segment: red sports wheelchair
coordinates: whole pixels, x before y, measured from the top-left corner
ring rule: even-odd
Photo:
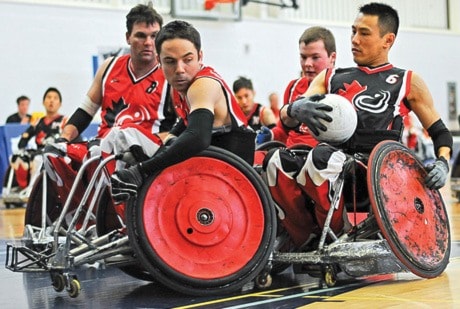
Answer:
[[[71,270],[84,264],[99,261],[115,265],[135,277],[155,281],[182,293],[197,295],[217,295],[236,291],[252,281],[261,289],[271,285],[271,273],[277,266],[294,264],[312,274],[321,276],[321,281],[332,287],[336,282],[339,270],[352,277],[408,271],[425,278],[432,278],[441,274],[448,264],[450,249],[449,221],[441,195],[437,190],[428,190],[422,182],[426,173],[423,166],[404,145],[391,141],[384,141],[377,145],[368,158],[352,157],[349,162],[353,167],[350,174],[343,174],[336,183],[335,203],[345,196],[348,200],[349,217],[357,217],[358,212],[365,215],[363,221],[353,220],[354,228],[347,234],[335,235],[326,223],[316,247],[306,252],[287,250],[280,244],[286,236],[279,227],[274,203],[265,184],[257,170],[233,154],[219,148],[212,147],[185,161],[167,168],[148,179],[136,197],[123,206],[112,203],[108,182],[102,181],[106,174],[106,164],[121,157],[110,156],[99,163],[70,222],[63,224],[72,204],[66,203],[56,221],[50,220],[37,230],[46,237],[36,237],[37,232],[26,234],[22,242],[7,245],[6,267],[13,271],[46,271],[51,274],[52,284],[56,291],[67,290],[71,297],[77,297],[80,291],[80,283]],[[94,215],[97,234],[86,233],[85,223],[91,222]],[[82,165],[74,185],[80,181],[86,167]],[[354,192],[366,192],[358,198]],[[336,209],[331,207],[328,219]],[[47,212],[42,209],[43,216],[48,217]],[[45,206],[51,207],[49,199]],[[305,153],[309,149],[298,149]]]

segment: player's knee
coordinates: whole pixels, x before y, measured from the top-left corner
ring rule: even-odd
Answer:
[[[270,169],[269,166],[274,165],[280,167],[283,171],[287,173],[298,172],[303,164],[303,159],[297,156],[292,152],[287,149],[271,149],[267,154],[264,159],[263,164],[263,170],[266,171]]]
[[[326,169],[328,165],[333,154],[334,153],[338,151],[338,149],[328,144],[318,144],[312,151],[312,160],[314,165],[318,170],[322,170]]]

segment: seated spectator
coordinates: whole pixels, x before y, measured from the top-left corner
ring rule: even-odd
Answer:
[[[18,112],[11,115],[7,118],[6,123],[14,123],[27,124],[30,122],[31,116],[28,112],[29,107],[30,103],[30,99],[27,96],[23,95],[19,97],[18,97],[16,101],[17,103]]]

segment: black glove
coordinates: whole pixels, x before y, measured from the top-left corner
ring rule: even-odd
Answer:
[[[425,168],[428,173],[425,179],[425,184],[428,188],[433,189],[438,189],[444,186],[446,182],[449,170],[448,161],[443,157],[439,157],[434,163],[426,167]]]
[[[328,122],[332,122],[332,118],[326,113],[332,111],[332,107],[323,103],[318,102],[325,98],[324,94],[319,95],[315,95],[308,97],[304,97],[300,98],[289,105],[287,109],[287,115],[292,118],[296,119],[307,126],[311,132],[318,136],[319,130],[326,131],[327,129],[318,119],[322,119]]]
[[[59,156],[66,156],[67,152],[67,145],[69,142],[68,140],[62,137],[58,137],[53,143],[47,144],[46,145],[43,150],[43,153],[51,153],[55,154]]]
[[[141,171],[141,166],[138,164],[127,169],[123,169],[116,172],[111,176],[112,194],[114,201],[118,203],[123,202],[127,200],[132,197],[136,197],[139,188],[142,184],[144,180],[144,177]]]

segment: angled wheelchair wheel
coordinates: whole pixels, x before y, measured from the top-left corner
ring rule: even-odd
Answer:
[[[43,192],[44,187],[43,182],[43,174],[40,174],[36,179],[33,186],[27,203],[25,215],[25,225],[29,224],[37,227],[41,227]],[[60,214],[63,205],[62,204],[51,184],[51,180],[47,177],[46,202],[47,212],[46,225],[49,226],[53,222],[57,220]]]
[[[279,141],[273,140],[274,141],[269,141],[261,144],[256,147],[256,151],[267,151],[274,148],[286,147],[287,146],[283,143]]]
[[[110,232],[114,230],[122,229],[124,228],[124,224],[123,220],[115,209],[115,207],[126,207],[121,205],[115,206],[113,202],[109,188],[108,187],[103,190],[98,199],[97,203],[96,226],[96,230],[99,237]],[[146,281],[155,281],[153,277],[142,266],[138,264],[128,265],[117,267],[122,271],[127,274],[135,278]]]
[[[238,290],[244,285],[254,279],[265,267],[272,252],[276,233],[276,221],[273,204],[268,191],[258,174],[245,162],[230,152],[215,147],[211,147],[196,156],[166,169],[154,176],[143,186],[136,202],[128,203],[128,232],[136,253],[144,266],[158,281],[166,286],[182,293],[196,295],[208,295],[223,294]]]
[[[438,190],[430,190],[424,184],[424,179],[426,172],[422,164],[408,148],[398,142],[390,141],[383,141],[376,146],[369,157],[368,176],[368,187],[371,204],[377,223],[394,254],[412,273],[424,278],[431,278],[436,277],[444,271],[449,261],[451,243],[448,217],[442,197]]]

